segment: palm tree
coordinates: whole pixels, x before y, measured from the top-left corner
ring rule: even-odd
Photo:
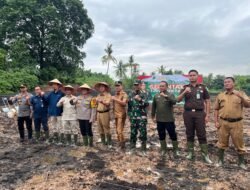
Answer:
[[[134,57],[132,54],[129,58],[129,60],[127,64],[125,64],[127,68],[128,66],[130,68],[130,72],[131,78],[138,73],[138,68],[139,64],[134,62]]]
[[[107,64],[107,70],[106,74],[108,75],[109,71],[110,62],[116,63],[117,62],[116,58],[112,55],[113,51],[112,48],[112,44],[108,44],[106,49],[104,49],[104,50],[106,54],[107,55],[102,56],[102,62],[103,64]]]
[[[126,78],[127,67],[126,66],[123,62],[124,61],[120,60],[119,63],[114,66],[115,70],[115,74],[120,80],[124,78]]]
[[[158,68],[157,67],[157,72],[162,75],[164,75],[166,72],[166,67],[162,65]]]

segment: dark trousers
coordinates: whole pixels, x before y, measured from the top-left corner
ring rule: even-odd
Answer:
[[[19,134],[21,139],[24,139],[25,135],[24,128],[24,122],[26,123],[26,127],[28,132],[28,139],[32,139],[32,118],[31,120],[30,116],[25,116],[27,117],[18,117],[18,126]]]
[[[92,123],[89,122],[89,120],[79,120],[79,125],[82,136],[91,136],[91,137],[93,136],[92,127]]]
[[[48,118],[47,117],[44,117],[40,118],[35,118],[34,120],[35,130],[36,132],[40,132],[41,126],[42,125],[44,131],[48,131]]]
[[[176,127],[174,122],[157,122],[157,129],[159,137],[160,142],[161,141],[166,139],[166,131],[167,131],[172,141],[177,141],[177,135],[175,129]]]
[[[195,131],[198,138],[199,143],[202,144],[206,144],[207,142],[205,124],[205,112],[201,111],[195,112],[189,111],[185,111],[183,115],[184,119],[184,123],[186,128],[186,134],[188,143],[189,142],[194,142],[195,135]]]

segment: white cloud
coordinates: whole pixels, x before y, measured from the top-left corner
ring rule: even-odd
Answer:
[[[172,1],[168,0],[121,0],[117,1],[113,0],[104,1],[100,0],[85,0],[84,3],[86,8],[95,25],[95,32],[93,36],[87,43],[84,49],[88,57],[84,60],[86,68],[90,68],[94,71],[106,73],[106,66],[101,64],[101,57],[104,53],[104,49],[108,43],[113,43],[114,54],[118,60],[122,59],[125,63],[131,54],[135,55],[135,59],[141,66],[141,70],[150,73],[161,65],[165,65],[169,68],[185,70],[186,72],[191,68],[195,68],[206,74],[211,72],[215,74],[224,74],[228,75],[240,73],[241,74],[250,74],[249,42],[250,38],[250,1],[246,0],[237,1],[231,0],[213,0],[209,1],[191,0],[187,1],[179,0]]]

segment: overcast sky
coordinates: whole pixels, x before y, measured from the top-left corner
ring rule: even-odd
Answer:
[[[203,74],[211,73],[228,75],[237,74],[250,74],[250,0],[162,0],[83,0],[84,4],[90,17],[93,21],[95,26],[95,32],[84,48],[87,55],[86,59],[84,60],[86,69],[90,69],[97,72],[106,72],[106,66],[102,65],[100,56],[104,55],[104,49],[108,43],[112,43],[115,57],[119,60],[127,61],[129,56],[133,54],[136,62],[140,63],[140,70],[149,73],[156,70],[161,64],[169,68],[182,70],[185,72],[192,68],[199,70]]]

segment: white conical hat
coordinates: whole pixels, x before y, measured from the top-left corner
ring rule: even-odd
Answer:
[[[79,89],[87,89],[91,90],[91,88],[88,84],[84,84],[80,86]]]
[[[101,84],[102,85],[106,86],[106,88],[109,92],[110,89],[109,84],[105,82],[99,82],[97,83],[96,83],[94,87],[95,87],[96,90],[98,90]]]
[[[54,80],[49,81],[49,85],[53,84],[53,83],[61,85],[63,84],[57,79],[52,79]]]
[[[68,88],[69,89],[74,90],[74,87],[70,85],[66,85],[65,87],[64,85],[64,89]]]

